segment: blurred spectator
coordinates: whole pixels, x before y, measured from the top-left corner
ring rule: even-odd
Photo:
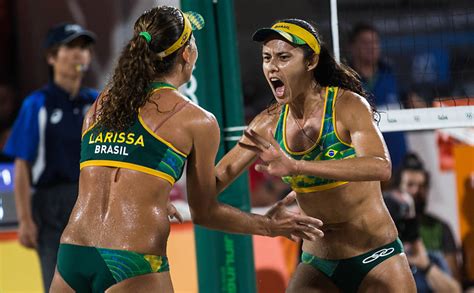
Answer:
[[[424,108],[431,107],[430,103],[422,96],[420,95],[418,91],[411,89],[404,96],[403,103],[405,108]]]
[[[424,169],[422,163],[415,154],[408,154],[405,158],[402,165],[396,174],[396,185],[394,190],[390,192],[384,193],[384,199],[391,215],[397,227],[400,238],[404,244],[408,260],[412,268],[418,292],[460,292],[460,286],[456,279],[451,276],[451,272],[458,269],[457,265],[452,271],[445,255],[438,249],[433,249],[435,242],[432,234],[426,234],[426,224],[424,220],[429,216],[424,213],[424,207],[426,203],[426,196],[429,183],[428,173]],[[447,247],[456,255],[456,249],[452,233],[450,232],[438,240],[444,242]],[[424,201],[419,199],[424,197]]]
[[[464,283],[466,290],[465,292],[470,292],[474,293],[474,245],[471,244],[474,243],[474,229],[470,228],[463,236],[463,277]],[[463,200],[460,204],[463,208],[464,217],[467,217],[467,222],[470,223],[474,222],[474,213],[472,212],[472,208],[474,205],[474,171],[464,180],[464,187],[466,193]]]
[[[404,247],[408,261],[412,269],[417,289],[417,292],[421,293],[428,292],[447,292],[454,293],[461,292],[461,288],[459,284],[449,273],[449,269],[442,255],[430,252],[427,252],[426,248],[422,240],[419,238],[413,242],[405,242]]]
[[[421,161],[415,154],[407,154],[402,166],[395,176],[395,182],[401,191],[408,193],[414,199],[415,208],[420,227],[420,235],[423,242],[429,252],[442,254],[447,262],[452,273],[455,278],[460,282],[460,265],[458,260],[460,256],[453,234],[450,228],[445,222],[433,215],[426,212],[426,207],[428,199],[429,183],[429,173],[425,170]]]
[[[15,158],[15,169],[14,192],[19,225],[18,234],[20,243],[25,247],[37,249],[40,258],[44,289],[48,292],[55,268],[57,251],[61,234],[66,224],[77,197],[78,189],[80,146],[82,124],[85,114],[97,97],[97,91],[81,86],[83,76],[91,61],[91,48],[95,40],[95,35],[76,24],[63,24],[53,28],[49,31],[45,42],[46,60],[50,68],[50,82],[42,88],[35,91],[25,98],[20,111],[4,149],[6,154]],[[31,199],[32,189],[35,193]]]
[[[4,147],[10,132],[10,129],[12,125],[18,109],[18,105],[16,97],[13,89],[8,85],[4,84],[0,84],[0,151]],[[11,161],[11,159],[4,155],[0,152],[0,162]]]
[[[352,67],[360,76],[365,90],[371,95],[370,99],[372,99],[379,111],[385,111],[391,109],[400,109],[399,90],[395,76],[390,66],[381,59],[380,39],[379,34],[375,27],[367,23],[359,23],[354,26],[349,37],[351,59],[350,63]],[[390,153],[393,169],[397,168],[406,152],[406,142],[404,132],[391,132],[383,134],[386,143]]]
[[[375,27],[367,23],[360,23],[355,25],[349,37],[351,58],[351,64],[354,70],[356,70],[360,76],[366,91],[373,95],[376,106],[380,109],[394,107],[399,110],[399,91],[396,79],[392,69],[388,63],[383,61],[381,57],[380,39],[379,34]]]

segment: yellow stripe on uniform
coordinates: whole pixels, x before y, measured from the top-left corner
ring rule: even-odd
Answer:
[[[340,186],[350,183],[346,181],[342,181],[340,182],[335,182],[323,185],[318,186],[304,187],[300,187],[292,186],[292,190],[293,190],[296,192],[306,193],[318,191],[321,191],[334,188]]]
[[[332,103],[332,120],[334,132],[338,140],[343,144],[350,147],[354,147],[353,145],[342,140],[338,133],[337,128],[336,117],[336,113],[335,108],[336,100],[338,92],[338,87],[334,87],[334,97]]]
[[[173,186],[176,180],[171,176],[163,172],[157,170],[142,166],[131,163],[121,162],[106,160],[90,160],[84,162],[80,164],[80,169],[90,166],[100,166],[113,167],[124,168],[142,172],[148,174],[159,177],[167,181]]]
[[[97,119],[90,127],[85,130],[81,137],[81,142],[83,138],[83,137],[98,123]]]

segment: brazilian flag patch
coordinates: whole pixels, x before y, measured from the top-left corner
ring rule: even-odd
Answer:
[[[331,149],[330,149],[325,153],[325,157],[326,156],[330,158],[334,158],[334,157],[338,152],[338,151]]]

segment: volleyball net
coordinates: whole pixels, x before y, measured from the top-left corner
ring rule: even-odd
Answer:
[[[474,48],[474,6],[466,1],[408,1],[403,3],[395,1],[360,1],[356,4],[345,1],[330,0],[332,45],[335,57],[349,62],[353,54],[349,38],[354,24],[362,22],[372,24],[380,34],[381,60],[391,67],[397,83],[396,100],[386,103],[377,103],[377,97],[374,97],[380,115],[379,127],[382,132],[407,131],[447,128],[474,127],[474,76],[472,52]]]

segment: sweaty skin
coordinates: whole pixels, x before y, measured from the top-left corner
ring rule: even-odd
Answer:
[[[147,254],[166,256],[166,245],[170,230],[167,207],[170,193],[172,186],[166,181],[158,177],[129,169],[95,166],[91,166],[82,169],[80,174],[78,199],[72,213],[68,224],[61,238],[61,243],[66,243],[131,251]],[[194,154],[191,150],[193,143],[192,134],[198,128],[215,123],[213,116],[195,105],[190,103],[172,117],[157,131],[161,137],[170,142],[177,148],[192,158]],[[141,109],[140,113],[146,125],[153,130],[162,120],[164,115],[157,115],[158,111],[154,103],[159,101],[160,111],[165,112],[171,110],[178,104],[185,102],[183,97],[177,93],[170,90],[161,90],[151,97],[150,101]],[[109,288],[108,292],[126,292],[142,290],[148,285],[150,291],[159,289],[160,292],[173,292],[169,271],[156,274],[143,275],[125,280]],[[94,113],[89,111],[83,127],[83,132],[94,123]],[[206,146],[210,157],[216,148],[215,144],[210,143]],[[217,126],[210,131],[216,135]],[[199,171],[211,175],[206,169]],[[188,171],[188,176],[194,176],[193,172]],[[61,278],[57,273],[56,278]],[[63,286],[67,285],[60,281]]]
[[[170,230],[167,207],[169,193],[172,187],[168,182],[158,177],[129,169],[95,166],[82,168],[79,183],[79,196],[68,225],[62,236],[61,242],[71,243],[81,245],[126,250],[157,255],[166,255],[166,241]],[[211,124],[215,121],[211,114],[205,112],[196,105],[190,103],[172,117],[157,132],[161,137],[170,142],[179,150],[187,155],[191,152],[193,142],[191,135],[193,125]],[[147,126],[151,129],[156,129],[157,125],[162,121],[165,115],[159,115],[156,106],[153,102],[158,103],[160,111],[165,112],[172,110],[177,104],[187,103],[181,95],[169,89],[163,89],[155,93],[147,104],[141,108],[140,114]],[[94,115],[90,112],[86,118],[84,125],[84,131],[94,124]],[[213,145],[209,144],[209,153],[213,152]]]
[[[311,218],[287,211],[285,206],[293,201],[294,197],[289,196],[278,203],[265,215],[259,215],[246,213],[217,201],[217,183],[214,164],[220,140],[220,133],[218,123],[213,115],[188,100],[178,92],[170,89],[163,89],[154,93],[140,110],[140,115],[149,129],[187,155],[187,194],[193,222],[211,229],[217,229],[233,233],[255,234],[269,236],[301,237],[309,239],[314,239],[323,234],[317,227],[322,225],[320,220]],[[81,170],[79,184],[79,195],[68,224],[61,238],[61,242],[79,245],[132,251],[147,254],[166,256],[166,244],[170,229],[168,206],[169,196],[172,186],[165,180],[148,174],[123,168],[96,166],[88,166]],[[106,292],[156,292],[173,292],[169,271],[129,278],[109,288]],[[183,65],[176,65],[175,70],[164,80],[168,83],[179,86],[189,80],[197,55],[197,49],[192,38],[190,44],[182,53]],[[100,102],[96,102],[86,115],[83,127],[83,133],[96,122],[96,112],[100,110]],[[60,274],[56,273],[52,292],[69,292],[73,290],[65,283]],[[183,103],[188,103],[162,124],[168,113]]]
[[[89,166],[81,170],[79,182],[79,195],[68,224],[61,238],[61,243],[68,243],[82,245],[134,251],[140,253],[166,256],[166,244],[170,229],[167,206],[169,193],[172,187],[168,182],[158,177],[130,169],[96,166]],[[196,145],[201,144],[194,138],[204,129],[209,130],[211,138],[219,135],[217,123],[212,115],[196,105],[190,103],[173,115],[161,125],[171,111],[178,105],[188,101],[178,92],[168,89],[163,89],[154,93],[140,110],[140,115],[148,128],[183,152],[191,161],[196,155]],[[175,68],[174,72],[166,78],[169,83],[179,85],[189,79],[192,71],[184,67]],[[96,123],[97,113],[100,109],[102,96],[97,100],[86,115],[83,126],[83,133],[92,127]],[[193,39],[183,52],[183,57],[193,65],[199,55]],[[204,146],[211,157],[217,150],[218,139],[210,139],[210,143]],[[203,164],[201,172],[208,173]],[[188,167],[188,176],[194,176]],[[210,180],[210,189],[212,192],[212,180]]]
[[[276,176],[295,174],[306,174],[350,182],[336,188],[315,192],[297,194],[297,201],[304,214],[323,220],[324,237],[313,240],[303,240],[303,250],[321,258],[330,259],[341,259],[355,256],[394,241],[397,237],[397,230],[383,202],[379,183],[390,178],[391,166],[389,154],[379,131],[374,123],[370,106],[362,96],[340,88],[335,106],[337,134],[345,143],[352,144],[356,151],[356,158],[342,160],[305,162],[293,160],[280,149],[271,132],[275,130],[280,113],[281,105],[288,104],[290,109],[287,120],[286,139],[290,150],[298,152],[310,149],[316,143],[321,127],[325,94],[325,90],[314,82],[312,72],[318,61],[318,56],[305,62],[302,49],[296,48],[281,38],[274,38],[266,41],[262,49],[263,59],[263,70],[276,99],[277,106],[263,111],[250,124],[246,133],[237,145],[219,162],[216,172],[219,179],[218,190],[226,186],[259,156],[266,163],[257,166],[257,170],[264,171]],[[404,281],[412,278],[404,255],[398,255],[387,260],[371,270],[362,283],[359,289],[387,289],[387,285],[368,281],[384,280],[392,284],[394,292],[415,292],[412,283]],[[324,292],[338,289],[321,273],[308,265],[300,264],[290,284],[287,292],[315,292],[320,289]],[[281,83],[276,85],[271,82],[276,78],[284,84],[282,89]],[[394,269],[399,271],[393,276]]]

